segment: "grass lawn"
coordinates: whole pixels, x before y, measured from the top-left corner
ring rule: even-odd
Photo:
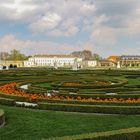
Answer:
[[[0,140],[40,140],[44,138],[46,138],[62,136],[70,135],[79,134],[91,132],[99,132],[104,131],[115,130],[123,128],[135,127],[140,126],[140,116],[136,116],[112,115],[102,115],[88,114],[72,113],[54,112],[50,112],[38,110],[27,109],[23,108],[9,107],[0,105],[0,108],[5,110],[6,118],[6,125],[2,128],[0,128]]]
[[[41,84],[36,84],[36,85],[41,87],[52,88],[51,83],[39,83]]]
[[[128,84],[133,85],[139,85],[140,83],[140,78],[139,77],[137,78],[127,78],[128,82]]]

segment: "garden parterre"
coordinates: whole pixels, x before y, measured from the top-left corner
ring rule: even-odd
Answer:
[[[133,106],[138,108],[140,104],[140,81],[139,77],[140,73],[139,71],[130,71],[108,70],[82,70],[78,71],[64,70],[60,70],[38,69],[32,69],[28,70],[19,69],[21,70],[5,71],[0,73],[3,76],[1,80],[0,93],[1,91],[0,97],[5,98],[7,104],[7,98],[13,99],[13,102],[20,101],[25,101],[38,103],[41,109],[48,109],[55,110],[57,109],[53,106],[58,105],[59,108],[61,104],[61,108],[56,110],[68,111],[77,111],[81,110],[81,106],[79,107],[78,105],[85,105],[88,109],[91,104],[93,109],[95,107],[92,105],[97,105],[104,108],[104,104],[111,108],[113,106],[118,107],[118,106],[123,108],[127,106],[127,108]],[[25,84],[29,84],[28,89],[21,89],[20,86]],[[73,109],[69,105],[73,105],[77,109]],[[42,107],[45,103],[47,107]],[[64,107],[70,109],[61,109]],[[101,113],[101,110],[95,112]],[[136,82],[133,81],[135,76]],[[135,113],[139,115],[139,111]],[[103,111],[104,114],[107,111]],[[106,113],[112,113],[110,111]],[[92,113],[91,109],[89,112]],[[85,109],[81,111],[84,112]],[[52,108],[50,107],[52,104]],[[131,112],[128,113],[131,114]],[[0,99],[3,100],[5,99]]]
[[[15,106],[19,107],[30,107],[36,109],[56,111],[78,112],[91,113],[100,113],[103,118],[108,117],[102,114],[110,114],[113,119],[113,114],[122,114],[117,117],[124,115],[123,119],[127,115],[133,116],[137,114],[137,121],[139,117],[140,111],[140,71],[132,71],[110,70],[81,70],[77,71],[65,70],[56,70],[35,68],[32,69],[22,69],[3,71],[0,72],[0,104],[8,106],[14,106],[13,108],[5,107],[2,106],[2,109],[6,109],[9,113],[11,109],[16,110],[14,113],[19,112]],[[139,125],[133,125],[134,120],[126,119],[127,127],[116,127],[113,131],[109,131],[106,129],[108,125],[97,133],[96,138],[102,140],[109,139],[107,140],[127,139],[136,140],[139,135]],[[81,129],[76,129],[75,133],[66,133],[66,131],[57,134],[53,134],[54,137],[61,137],[57,139],[66,139],[64,138],[73,139],[86,139],[88,138],[93,139],[95,135],[94,133],[76,135],[79,130],[86,129],[82,127],[83,123],[82,121]],[[31,132],[27,132],[26,136],[32,139],[36,138],[28,134],[34,132],[30,130]],[[26,106],[26,102],[37,104],[37,106]],[[23,85],[28,85],[28,89],[23,89],[19,88]],[[39,133],[38,139],[42,139],[40,133],[45,133],[46,128],[43,132]],[[4,139],[7,134],[3,132],[3,136],[0,138]],[[30,123],[34,120],[29,120],[29,125],[34,126],[34,124]],[[19,119],[23,119],[25,113],[23,113]],[[43,138],[49,138],[48,134],[43,136]],[[12,139],[19,137],[13,134]],[[109,124],[110,119],[106,120],[106,124]],[[63,136],[71,135],[74,134],[74,136],[62,137]],[[97,132],[89,130],[85,132]],[[15,104],[18,102],[22,103],[24,104]],[[129,129],[129,127],[137,127],[135,128]],[[7,118],[9,116],[12,114],[8,114]],[[83,133],[86,131],[80,131]],[[21,139],[25,139],[22,136]],[[35,110],[38,112],[40,110]],[[130,121],[132,125],[130,126]],[[23,124],[24,128],[26,126]],[[9,123],[7,127],[9,127]],[[108,129],[112,130],[112,128]]]

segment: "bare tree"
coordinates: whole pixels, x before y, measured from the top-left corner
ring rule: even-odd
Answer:
[[[92,58],[92,52],[88,50],[85,50],[81,51],[75,51],[70,54],[75,57],[80,57],[84,59],[82,60],[88,60]]]

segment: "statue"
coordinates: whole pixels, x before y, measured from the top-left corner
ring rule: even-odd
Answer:
[[[58,69],[57,62],[55,60],[54,64],[54,68],[57,69]]]
[[[0,70],[3,70],[3,67],[1,59],[0,62]]]
[[[77,58],[75,58],[74,63],[72,67],[72,70],[78,70],[78,67]]]
[[[118,61],[117,64],[117,68],[121,68],[120,63],[120,61]]]

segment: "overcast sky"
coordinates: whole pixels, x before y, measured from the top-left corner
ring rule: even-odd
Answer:
[[[29,54],[47,53],[48,54],[69,53],[73,51],[87,49],[99,54],[105,57],[111,55],[115,55],[130,54],[140,55],[140,0],[0,0],[0,51],[8,51],[12,49],[16,49],[20,50],[24,53]]]

